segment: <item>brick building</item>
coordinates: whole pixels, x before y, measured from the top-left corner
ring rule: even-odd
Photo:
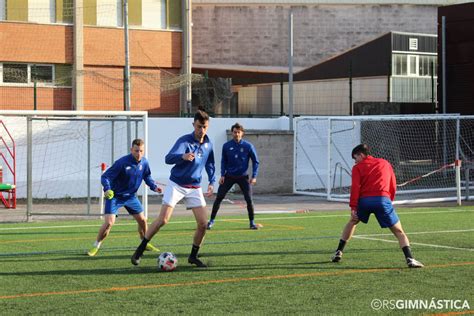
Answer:
[[[0,0],[0,109],[27,110],[120,110],[124,110],[124,75],[125,53],[122,0]],[[129,0],[129,34],[131,81],[131,110],[147,110],[152,114],[179,114],[179,91],[163,89],[163,82],[181,72],[182,62],[182,44],[183,38],[181,1],[167,0],[150,1],[142,0]]]

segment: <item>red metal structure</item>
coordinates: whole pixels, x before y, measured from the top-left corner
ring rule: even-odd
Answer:
[[[0,128],[2,129],[0,133],[0,156],[1,158],[0,163],[4,164],[8,168],[4,170],[11,173],[13,177],[13,185],[9,188],[4,189],[0,189],[0,198],[5,207],[15,209],[16,207],[16,149],[15,142],[13,138],[2,120],[0,120]],[[3,183],[3,169],[0,169],[0,183]],[[11,147],[7,144],[8,139],[11,142]],[[7,142],[4,136],[8,134]]]

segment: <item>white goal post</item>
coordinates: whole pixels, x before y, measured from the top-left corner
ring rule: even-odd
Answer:
[[[130,153],[131,141],[136,138],[142,138],[145,143],[145,154],[148,147],[148,113],[144,111],[10,111],[0,111],[0,118],[8,128],[16,144],[16,165],[17,197],[21,202],[18,207],[26,207],[26,217],[46,215],[53,216],[101,216],[101,208],[99,203],[102,192],[100,180],[102,163],[109,165],[122,156]],[[148,191],[145,184],[139,191],[142,198],[145,215],[148,216]]]
[[[455,200],[460,204],[463,198],[469,199],[469,190],[472,190],[473,176],[469,171],[474,166],[474,116],[446,115],[390,115],[384,116],[299,117],[295,119],[294,148],[294,181],[293,185],[295,193],[325,197],[329,200],[348,202],[350,193],[352,161],[351,152],[357,144],[364,143],[369,145],[374,156],[386,159],[392,164],[397,178],[397,191],[396,204],[449,201]]]

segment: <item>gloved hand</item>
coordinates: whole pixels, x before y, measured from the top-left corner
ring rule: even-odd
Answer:
[[[110,200],[111,199],[114,197],[114,192],[112,190],[108,190],[104,192],[104,196],[105,198]]]

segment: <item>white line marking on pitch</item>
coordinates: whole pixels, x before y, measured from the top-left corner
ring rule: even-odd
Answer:
[[[50,226],[10,227],[0,228],[0,231],[19,230],[46,229],[72,228],[93,227],[99,227],[103,224],[86,224],[82,225],[72,225]],[[325,218],[344,217],[349,218],[350,215],[349,212],[346,214],[322,215],[307,215],[288,217],[278,217],[258,218],[257,221],[274,220],[281,220],[279,219],[289,220],[307,218]],[[414,211],[404,212],[396,212],[400,215],[415,215],[432,214],[451,213],[470,212],[474,212],[474,210],[468,209],[453,209],[445,211],[412,212]],[[195,223],[195,219],[190,221],[172,221],[168,224],[180,224]],[[117,223],[113,226],[132,226],[136,225],[136,223]],[[248,219],[235,219],[235,221],[248,221]]]
[[[414,242],[410,242],[411,245],[417,245],[431,247],[438,248],[442,248],[458,250],[469,251],[474,251],[474,249],[472,248],[463,248],[447,246],[442,245],[430,244],[420,243]],[[393,240],[389,240],[377,238],[368,237],[360,236],[353,236],[354,238],[366,240],[379,241],[393,243],[398,243],[398,241]]]
[[[417,232],[413,232],[405,233],[408,235],[424,234],[443,233],[452,233],[469,232],[473,232],[474,230],[474,229],[466,229],[464,230],[454,230],[434,231],[427,231]],[[354,235],[354,237],[356,236],[361,237],[380,236],[393,236],[393,234],[391,233],[385,233],[381,234],[368,234]]]

